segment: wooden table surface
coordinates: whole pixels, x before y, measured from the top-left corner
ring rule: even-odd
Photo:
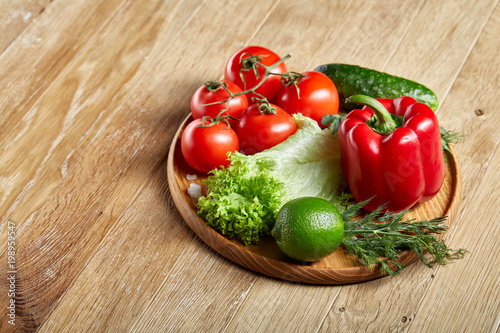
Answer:
[[[500,230],[498,217],[500,168],[500,115],[496,106],[500,89],[500,7],[497,0],[328,1],[74,0],[1,0],[0,5],[0,271],[0,331],[81,332],[160,332],[169,331],[192,332],[364,332],[402,331],[417,332],[499,332],[500,321]],[[451,247],[470,250],[465,258],[443,267],[428,268],[417,262],[396,276],[353,285],[321,286],[291,283],[261,275],[234,264],[208,247],[191,231],[178,212],[169,193],[166,170],[169,147],[176,129],[189,112],[190,95],[205,81],[222,78],[225,63],[232,53],[247,45],[265,45],[281,55],[293,54],[287,63],[289,70],[304,71],[325,63],[350,63],[381,70],[421,82],[434,90],[441,102],[437,113],[441,126],[464,135],[463,141],[453,146],[461,167],[463,186],[461,206],[444,240]],[[8,246],[16,248],[11,256]]]

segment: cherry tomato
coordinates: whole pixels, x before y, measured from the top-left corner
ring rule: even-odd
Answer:
[[[237,85],[229,81],[211,81],[206,83],[195,91],[191,100],[191,112],[194,119],[202,118],[204,116],[209,116],[215,119],[221,111],[227,108],[227,112],[222,115],[228,115],[238,119],[241,113],[249,104],[246,95],[240,95],[232,98],[229,102],[229,108],[227,102],[203,106],[202,105],[223,101],[229,97],[229,93],[224,89],[223,84],[233,93],[243,92]],[[235,126],[236,122],[231,122],[231,126]]]
[[[339,99],[338,92],[334,83],[324,73],[314,72],[304,72],[300,78],[296,82],[296,87],[292,84],[282,87],[277,97],[276,103],[287,112],[291,114],[298,113],[316,120],[321,127],[327,126],[321,124],[322,117],[328,114],[337,114],[339,109]],[[298,87],[299,95],[297,91]]]
[[[263,65],[268,66],[277,62],[281,59],[277,54],[270,50],[259,46],[250,46],[242,49],[232,55],[226,66],[224,78],[225,80],[233,82],[243,90],[247,90],[252,88],[264,78],[265,69],[258,65],[253,65],[257,67],[258,76],[257,78],[251,64],[241,60],[249,58],[252,55],[258,57]],[[277,95],[281,88],[280,75],[269,75],[261,86],[256,89],[256,92],[267,98],[269,102],[273,103]],[[286,64],[282,63],[275,68],[270,72],[279,74],[287,72]],[[250,104],[255,102],[251,99],[257,95],[251,93],[248,98]],[[240,76],[240,71],[243,76],[245,84]]]
[[[181,150],[184,158],[190,166],[199,171],[207,173],[216,168],[225,167],[229,166],[230,162],[227,157],[228,152],[233,152],[239,150],[239,140],[235,131],[231,128],[223,121],[217,122],[205,127],[199,127],[204,124],[201,118],[200,118],[192,121],[185,129],[181,138]],[[206,120],[204,125],[209,125],[210,121]]]
[[[265,113],[271,110],[262,110],[261,104],[253,104],[243,111],[240,118],[241,121],[237,123],[236,131],[240,140],[240,151],[248,155],[256,153],[272,147],[280,143],[296,132],[297,126],[295,121],[292,116],[284,111],[279,107],[270,103],[269,105],[276,113]]]

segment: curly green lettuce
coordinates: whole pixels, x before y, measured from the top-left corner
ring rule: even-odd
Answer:
[[[247,167],[243,165],[236,168],[214,170],[212,175],[205,181],[207,185],[207,196],[198,198],[198,213],[209,225],[222,234],[231,238],[238,239],[246,245],[258,242],[261,236],[269,235],[274,223],[279,206],[280,200],[283,195],[283,185],[264,171],[253,176]]]
[[[260,237],[270,235],[278,211],[287,201],[300,197],[309,196],[322,198],[330,201],[342,212],[344,208],[338,197],[346,186],[342,177],[340,163],[340,153],[337,135],[332,135],[328,129],[322,130],[315,121],[300,115],[293,115],[298,127],[296,133],[283,142],[265,151],[249,156],[236,152],[230,157],[231,163],[227,169],[214,170],[205,182],[207,186],[207,195],[198,199],[198,213],[210,226],[227,237],[240,240],[246,245],[257,243]]]

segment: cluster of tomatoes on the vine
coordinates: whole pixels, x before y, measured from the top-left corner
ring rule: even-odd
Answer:
[[[285,140],[297,130],[297,126],[291,114],[300,113],[317,121],[320,126],[322,117],[328,114],[337,114],[339,106],[339,99],[337,90],[333,82],[324,74],[317,72],[289,73],[284,62],[289,56],[281,58],[271,50],[257,46],[248,46],[232,55],[226,66],[223,81],[208,81],[194,93],[191,102],[191,112],[194,119],[184,130],[181,141],[182,154],[189,165],[199,171],[206,173],[216,168],[229,166],[228,154],[237,151],[247,154],[253,154],[272,147]]]

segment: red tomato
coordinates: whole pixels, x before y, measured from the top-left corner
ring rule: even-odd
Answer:
[[[222,166],[227,167],[230,163],[227,156],[227,152],[233,152],[239,150],[239,140],[234,130],[228,127],[226,123],[222,121],[206,127],[199,127],[203,124],[201,119],[195,119],[186,127],[182,135],[181,142],[181,150],[184,158],[190,166],[199,171],[207,173],[214,169]],[[205,125],[210,124],[209,120],[205,120]]]
[[[241,121],[237,123],[236,131],[240,140],[240,151],[248,155],[256,153],[272,147],[280,143],[296,132],[297,126],[292,116],[284,111],[276,105],[269,105],[275,109],[275,113],[261,113],[258,104],[253,104],[243,111],[240,118]]]
[[[241,60],[250,57],[250,55],[261,56],[261,63],[266,66],[272,65],[280,60],[280,58],[277,54],[270,50],[259,46],[250,46],[242,49],[235,53],[229,60],[226,66],[224,78],[225,80],[233,82],[243,90],[247,90],[252,88],[263,79],[266,70],[260,66],[256,65],[259,75],[257,79],[254,71],[251,67],[247,70],[242,70],[245,64]],[[278,75],[269,75],[261,86],[256,89],[256,92],[267,98],[269,102],[273,103],[281,87],[281,77]],[[285,64],[281,63],[270,72],[279,74],[288,72]],[[250,104],[254,103],[251,97],[259,97],[253,94],[249,94],[248,99]],[[244,78],[245,84],[240,76],[240,71]]]
[[[301,74],[305,76],[299,78],[296,83],[299,90],[299,96],[296,87],[292,84],[287,86],[283,86],[278,95],[276,104],[280,106],[284,110],[291,114],[298,113],[316,120],[321,127],[327,127],[321,124],[322,117],[328,114],[337,114],[339,109],[339,96],[335,85],[324,73],[314,72],[305,72]]]
[[[208,82],[196,90],[191,100],[191,112],[194,119],[202,118],[204,116],[209,116],[213,118],[216,118],[220,111],[226,109],[228,110],[222,115],[228,115],[238,119],[243,110],[249,105],[246,95],[240,95],[232,98],[229,102],[229,107],[227,107],[227,102],[217,104],[202,106],[203,105],[226,100],[229,96],[229,93],[223,88],[223,83],[225,83],[228,89],[233,93],[243,92],[237,85],[229,81],[225,81],[219,82],[217,81]],[[235,122],[230,125],[234,126]]]

